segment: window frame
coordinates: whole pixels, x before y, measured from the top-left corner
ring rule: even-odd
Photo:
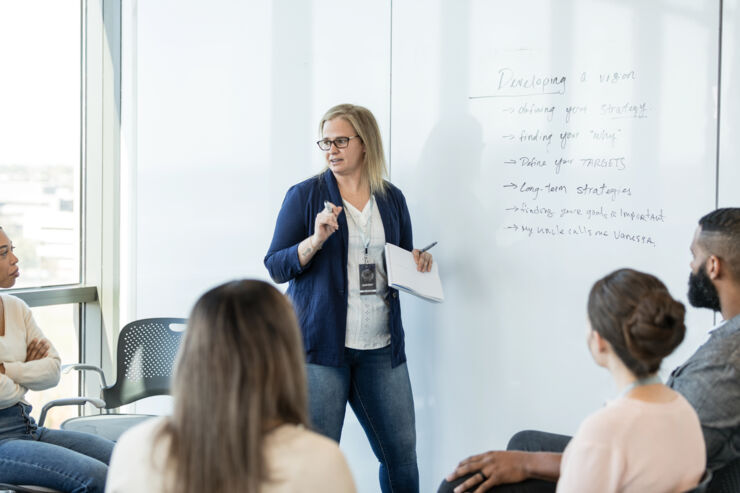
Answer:
[[[118,303],[120,259],[120,199],[121,57],[121,0],[80,0],[81,32],[80,56],[81,64],[81,133],[80,212],[81,216],[80,283],[47,287],[11,289],[6,292],[22,299],[31,307],[37,307],[64,304],[80,304],[80,311],[78,332],[80,362],[98,365],[110,376],[114,370],[113,357],[119,329],[119,314]],[[98,396],[99,380],[80,374],[80,389],[82,395]],[[93,406],[86,406],[85,415],[93,410]]]

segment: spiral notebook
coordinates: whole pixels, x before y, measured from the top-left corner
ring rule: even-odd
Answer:
[[[386,242],[385,249],[386,268],[388,279],[388,286],[403,291],[429,301],[440,303],[444,301],[444,297],[441,280],[439,276],[438,263],[434,261],[430,272],[418,272],[416,266],[412,252],[406,250]]]

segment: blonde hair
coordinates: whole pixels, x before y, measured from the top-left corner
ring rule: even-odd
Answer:
[[[387,169],[385,160],[381,135],[376,119],[369,110],[361,106],[349,104],[340,104],[329,109],[323,116],[319,124],[319,134],[323,139],[323,127],[325,122],[338,118],[342,118],[351,124],[365,146],[365,151],[363,165],[363,171],[369,183],[371,193],[385,193]]]
[[[262,482],[270,480],[264,454],[265,435],[274,427],[286,423],[307,425],[307,394],[302,341],[293,307],[287,298],[271,285],[258,280],[242,280],[224,284],[204,293],[193,308],[179,354],[173,382],[174,412],[160,430],[158,437],[169,439],[168,469],[173,474],[167,479],[170,492],[194,493],[205,491],[238,491],[248,493],[259,493]]]

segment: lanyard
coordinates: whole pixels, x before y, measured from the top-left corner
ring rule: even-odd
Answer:
[[[624,388],[621,393],[617,396],[617,400],[618,399],[625,396],[634,389],[641,386],[656,384],[662,383],[661,379],[656,375],[651,376],[639,379]]]
[[[365,260],[367,262],[369,244],[371,239],[372,231],[372,210],[374,202],[374,197],[371,195],[369,203],[369,217],[364,229],[360,227],[358,221],[354,217],[354,213],[349,210],[349,208],[345,207],[352,222],[357,230],[359,230],[364,248]],[[368,232],[366,234],[365,228],[367,228]]]

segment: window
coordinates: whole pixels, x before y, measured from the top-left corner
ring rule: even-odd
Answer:
[[[26,0],[21,2],[0,2],[0,73],[4,74],[0,79],[0,224],[14,243],[20,260],[21,275],[15,287],[34,287],[81,283],[81,271],[81,32],[80,0]]]
[[[103,310],[98,300],[98,290],[117,293],[117,188],[119,115],[110,109],[120,97],[120,60],[117,39],[120,28],[120,5],[110,2],[104,15],[102,2],[83,0],[25,0],[0,3],[0,109],[0,224],[17,247],[16,252],[20,260],[21,276],[12,292],[30,305],[41,328],[60,353],[63,364],[83,361],[112,371],[110,353],[118,323],[116,294],[107,296],[109,331],[103,332]],[[86,378],[74,372],[63,377],[59,387],[40,393],[29,392],[26,397],[34,404],[36,417],[43,403],[56,397],[79,395],[79,381],[87,388],[86,394],[95,396],[99,385],[96,375]],[[46,423],[53,426],[79,411],[75,406],[52,411]],[[102,250],[104,242],[108,245],[104,263]],[[104,169],[112,174],[104,181]]]

